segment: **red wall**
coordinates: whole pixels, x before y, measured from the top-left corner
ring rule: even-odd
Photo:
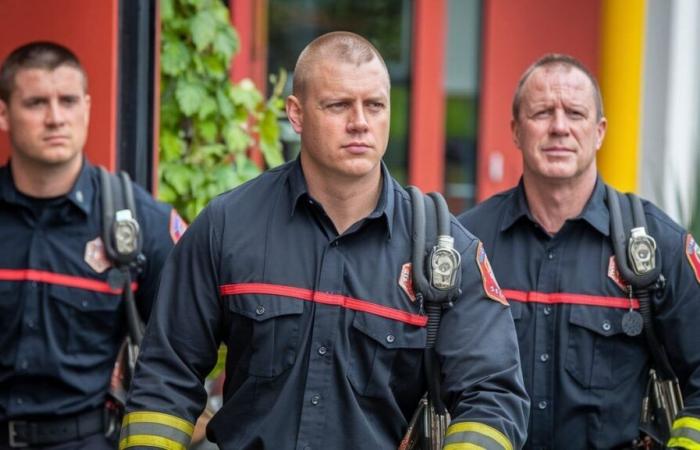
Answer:
[[[116,161],[116,117],[118,0],[0,0],[0,59],[4,60],[9,53],[18,46],[33,40],[52,40],[68,47],[75,52],[85,67],[89,78],[89,92],[92,98],[91,122],[85,151],[92,162],[102,164],[113,169]],[[10,152],[7,135],[0,132],[0,162],[5,162]]]
[[[551,0],[485,0],[483,13],[481,90],[477,160],[477,199],[482,200],[517,183],[522,171],[521,156],[512,141],[510,127],[512,95],[521,74],[530,64],[545,53],[567,53],[581,60],[595,75],[598,71],[600,28],[600,0],[573,1]],[[498,153],[504,162],[501,180],[491,175],[489,166],[493,158],[498,160]]]

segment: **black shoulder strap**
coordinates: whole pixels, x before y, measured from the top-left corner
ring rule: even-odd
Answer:
[[[139,270],[146,259],[142,253],[142,240],[141,231],[137,218],[132,184],[127,173],[122,171],[118,176],[111,174],[105,169],[99,166],[102,204],[102,237],[106,254],[114,266],[108,275],[108,281],[113,288],[121,288],[125,299],[128,330],[131,343],[129,362],[132,370],[143,335],[144,326],[137,309],[131,284],[131,268]]]
[[[127,173],[122,171],[119,176],[111,174],[107,170],[99,166],[102,204],[102,237],[108,258],[117,266],[127,265],[132,266],[140,265],[143,261],[143,255],[141,254],[142,240],[135,204],[132,183]]]
[[[454,240],[451,235],[450,215],[444,198],[438,193],[423,194],[417,187],[410,186],[406,188],[410,195],[412,207],[412,281],[417,300],[428,317],[426,347],[424,361],[429,390],[429,397],[437,412],[442,415],[445,411],[445,407],[440,398],[440,374],[439,365],[434,350],[443,309],[450,306],[453,299],[459,294],[460,266],[461,262],[459,253],[452,248]]]
[[[633,256],[635,242],[634,231],[643,228],[646,234],[647,226],[642,203],[638,196],[632,193],[624,194],[607,185],[607,197],[610,216],[610,233],[614,250],[616,262],[621,275],[630,285],[633,295],[637,296],[640,306],[639,311],[642,317],[645,337],[656,368],[661,378],[667,380],[675,380],[676,378],[666,353],[656,334],[652,320],[653,316],[651,298],[655,293],[663,290],[664,281],[661,270],[660,250],[650,236],[653,245],[654,261],[653,268],[645,273],[638,273],[634,268]],[[645,248],[635,251],[649,251]]]

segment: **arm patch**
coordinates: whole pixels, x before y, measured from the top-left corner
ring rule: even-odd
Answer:
[[[509,306],[508,302],[496,280],[494,273],[489,262],[485,251],[481,242],[479,242],[477,247],[476,258],[476,262],[480,272],[484,290],[487,296],[493,300],[498,302],[506,306]]]

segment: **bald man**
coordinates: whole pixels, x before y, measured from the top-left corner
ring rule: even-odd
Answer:
[[[214,200],[191,226],[164,269],[157,306],[146,333],[122,431],[121,448],[187,448],[193,423],[207,399],[201,382],[216,362],[219,343],[228,345],[224,405],[208,425],[208,438],[224,449],[396,449],[426,386],[422,362],[427,319],[411,288],[404,283],[411,258],[410,197],[389,174],[381,160],[388,143],[390,79],[380,53],[362,36],[340,31],[315,39],[301,54],[296,65],[293,92],[286,104],[289,120],[301,139],[300,157]],[[484,270],[488,264],[479,243],[452,219],[452,230],[462,261],[460,292],[452,307],[444,312],[436,348],[442,367],[443,400],[454,418],[447,437],[448,445],[504,450],[523,444],[529,404],[522,383],[513,322],[504,300],[483,286],[498,287]]]

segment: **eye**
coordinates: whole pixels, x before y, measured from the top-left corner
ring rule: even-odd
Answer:
[[[46,99],[42,98],[30,98],[23,102],[24,105],[29,108],[34,109],[42,106],[46,104],[47,103]]]
[[[568,110],[567,112],[568,116],[574,119],[582,119],[586,118],[586,116],[585,112],[578,110]]]
[[[79,97],[77,96],[65,96],[60,98],[61,105],[62,104],[66,106],[73,106],[79,103]]]
[[[382,102],[378,101],[372,101],[367,103],[367,108],[372,112],[379,112],[385,109],[386,105]]]
[[[342,112],[346,110],[348,108],[349,104],[348,102],[333,102],[326,105],[325,109],[329,110],[332,112]]]

